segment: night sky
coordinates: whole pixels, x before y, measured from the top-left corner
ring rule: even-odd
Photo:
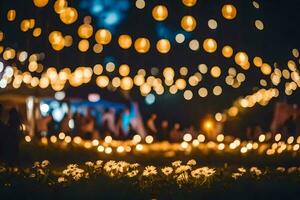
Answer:
[[[46,66],[54,66],[58,69],[69,67],[73,69],[79,66],[93,66],[98,63],[104,64],[108,61],[113,61],[117,66],[124,63],[130,66],[132,76],[138,69],[145,68],[149,74],[152,67],[156,67],[161,70],[168,65],[178,69],[182,66],[188,67],[190,74],[195,73],[199,64],[205,63],[209,68],[217,64],[222,70],[222,76],[218,79],[214,79],[207,75],[199,85],[193,89],[194,96],[190,101],[184,100],[182,91],[172,96],[166,89],[164,94],[156,97],[154,105],[146,105],[137,88],[132,91],[129,95],[131,99],[139,102],[143,115],[147,118],[151,112],[159,113],[159,120],[167,118],[172,122],[180,121],[185,126],[192,123],[198,125],[200,119],[208,113],[214,113],[230,107],[233,101],[239,97],[251,94],[259,88],[259,80],[264,77],[257,68],[252,66],[246,71],[236,65],[232,59],[226,59],[222,56],[220,47],[215,54],[208,54],[201,48],[197,51],[190,50],[188,44],[190,40],[195,39],[199,40],[201,46],[203,40],[208,37],[216,38],[219,47],[228,44],[232,46],[235,51],[247,51],[250,61],[256,56],[262,56],[266,62],[273,65],[274,61],[279,63],[280,68],[286,65],[287,61],[292,58],[291,52],[293,48],[300,48],[300,25],[300,2],[296,0],[256,0],[260,5],[260,9],[254,9],[251,0],[219,1],[198,0],[197,5],[191,8],[185,7],[180,0],[158,0],[146,1],[146,7],[140,10],[135,7],[135,0],[130,0],[128,10],[121,13],[123,17],[121,23],[113,27],[107,27],[101,23],[102,18],[92,14],[90,10],[82,7],[82,1],[69,0],[69,5],[78,8],[79,16],[77,22],[68,26],[62,23],[53,9],[53,0],[46,7],[39,9],[34,6],[31,0],[0,0],[1,13],[0,20],[0,28],[5,34],[5,39],[0,45],[9,46],[16,49],[25,50],[29,53],[45,52],[46,56],[42,63]],[[113,31],[113,40],[109,45],[104,47],[104,51],[100,54],[94,53],[91,47],[87,53],[78,52],[77,45],[79,38],[77,34],[77,28],[82,22],[83,16],[91,15],[93,19],[92,23],[95,30],[99,28],[106,28]],[[246,124],[253,124],[260,121],[266,128],[269,122],[261,120],[268,116],[271,120],[273,103],[277,100],[286,100],[292,103],[300,102],[300,95],[298,90],[290,97],[286,98],[284,94],[283,83],[279,87],[282,92],[280,97],[273,101],[266,107],[257,106],[249,110],[233,122],[242,126]],[[120,91],[112,92],[97,87],[93,79],[90,84],[76,88],[66,88],[68,96],[86,98],[89,93],[96,92],[100,94],[102,98],[115,101],[126,101]],[[118,46],[117,39],[119,34],[130,34],[134,40],[138,37],[148,37],[151,42],[151,49],[146,55],[138,54],[132,46],[129,50],[123,50]],[[48,41],[49,32],[59,29],[64,35],[69,34],[73,36],[73,47],[65,48],[59,52],[54,51]],[[181,17],[188,14],[196,18],[198,24],[196,30],[191,33],[186,33],[186,41],[182,44],[175,43],[174,37],[178,33],[184,33],[180,26]],[[233,66],[240,72],[246,73],[246,80],[242,86],[236,89],[226,85],[224,80],[227,73],[227,69]],[[35,18],[37,26],[41,27],[43,31],[42,36],[34,39],[31,32],[24,33],[20,31],[19,26],[20,21],[25,18]],[[168,7],[169,13],[167,20],[160,22],[155,21],[151,15],[152,8],[160,3]],[[221,14],[221,7],[226,3],[233,3],[239,12],[235,20],[229,21],[223,18]],[[155,42],[162,37],[168,38],[172,44],[172,50],[167,54],[159,54],[155,48]],[[217,97],[211,94],[204,98],[198,97],[197,90],[201,87],[207,87],[210,92],[215,85],[223,85],[223,94]],[[7,22],[6,13],[8,9],[17,9],[17,19],[13,22]],[[215,31],[208,28],[207,21],[214,18],[218,23],[218,27]],[[262,20],[265,27],[263,31],[257,30],[254,25],[256,19]],[[89,40],[94,43],[94,36]],[[117,4],[118,0],[110,1]],[[84,0],[89,3],[94,0]],[[271,87],[270,82],[266,88]]]

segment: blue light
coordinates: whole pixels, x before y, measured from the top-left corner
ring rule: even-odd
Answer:
[[[105,17],[104,19],[104,23],[108,24],[109,25],[114,25],[118,24],[118,23],[120,19],[120,17],[118,13],[116,12],[107,12]]]
[[[96,14],[102,11],[103,10],[103,6],[101,5],[95,5],[91,8],[91,12],[94,14]]]
[[[145,99],[146,104],[151,105],[155,102],[155,96],[152,94],[148,94]]]
[[[125,18],[130,7],[130,3],[129,0],[81,0],[79,6],[83,9],[89,11],[93,16],[96,21],[96,25],[97,24],[101,27],[107,28],[111,30],[111,31],[115,29],[117,25],[121,23]]]

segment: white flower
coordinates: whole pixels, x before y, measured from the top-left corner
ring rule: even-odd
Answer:
[[[242,167],[241,167],[237,169],[239,170],[238,171],[242,173],[246,173],[246,169]]]
[[[136,168],[140,166],[138,163],[133,163],[135,164],[131,164],[130,167],[131,168]]]
[[[165,174],[167,176],[169,176],[171,173],[172,175],[173,169],[172,167],[165,167],[160,170],[164,173],[162,174]]]
[[[242,173],[232,173],[232,178],[237,179],[243,175]]]
[[[90,161],[86,161],[88,162],[85,162],[85,165],[89,167],[93,167],[94,165],[94,163]]]
[[[59,177],[58,179],[58,183],[66,182],[67,181],[65,177]]]
[[[67,169],[65,169],[65,171],[64,169],[62,173],[67,176],[69,176],[71,174],[71,170]]]
[[[42,175],[46,175],[45,174],[44,170],[40,169],[37,170],[38,174]]]
[[[158,174],[157,173],[156,167],[152,166],[146,166],[142,174],[144,176],[150,176]]]
[[[97,160],[94,167],[97,168],[98,168],[102,167],[103,161],[101,160]]]
[[[187,164],[188,165],[192,166],[196,165],[196,161],[193,159],[192,159],[188,161]]]
[[[196,169],[192,171],[191,172],[192,177],[196,178],[200,178],[202,175],[202,173],[199,167],[198,169]]]
[[[110,172],[114,167],[115,169],[116,162],[114,160],[110,160],[112,161],[108,161],[106,164],[105,162],[104,169],[106,172]]]
[[[296,171],[298,169],[295,167],[291,167],[289,168],[288,169],[288,173],[292,173]]]
[[[181,174],[177,176],[176,181],[179,185],[180,186],[183,184],[187,183],[189,179],[189,177],[187,173],[185,172],[183,173],[181,173]]]
[[[42,160],[41,167],[44,168],[50,164],[51,163],[47,160],[44,160],[43,162]]]
[[[251,167],[250,170],[250,172],[256,174],[254,175],[258,176],[262,174],[261,170],[260,170],[256,167]]]
[[[66,168],[71,170],[77,168],[79,166],[76,164],[70,164],[67,166],[68,167]]]
[[[172,161],[172,166],[175,167],[179,167],[181,165],[182,161],[178,160],[173,162]]]
[[[285,173],[285,168],[283,167],[277,167],[276,170],[283,173],[284,171]]]
[[[37,168],[40,167],[40,162],[34,162],[33,168]]]
[[[215,172],[215,169],[206,167],[203,167],[199,168],[195,170],[193,170],[191,174],[192,174],[193,177],[198,178],[202,176],[207,177],[209,177],[215,174],[216,170]]]
[[[113,168],[118,172],[122,173],[127,170],[127,168],[129,165],[127,162],[121,161],[115,164]]]
[[[179,174],[186,171],[191,170],[191,166],[187,165],[183,165],[179,166],[177,169],[176,167],[175,173],[178,174]]]
[[[132,171],[127,173],[127,176],[131,178],[137,175],[138,174],[138,170],[134,170]]]

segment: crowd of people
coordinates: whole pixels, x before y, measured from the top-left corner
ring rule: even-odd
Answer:
[[[22,127],[21,118],[19,113],[16,108],[12,108],[9,110],[9,114],[7,123],[4,123],[4,122],[0,120],[0,161],[12,166],[18,165],[19,159],[19,144],[22,133]],[[2,105],[0,103],[0,116],[2,116],[4,110]]]
[[[136,103],[132,103],[130,106],[118,111],[113,108],[107,108],[103,110],[96,110],[88,107],[84,108],[84,112],[82,110],[76,110],[72,113],[66,113],[62,120],[58,122],[54,120],[51,114],[36,120],[36,126],[35,135],[42,137],[50,137],[53,135],[58,135],[62,132],[73,137],[78,136],[84,139],[92,140],[93,139],[103,139],[109,135],[118,140],[123,140],[130,139],[137,134],[144,138],[148,135],[152,135],[155,141],[181,142],[186,133],[191,134],[193,138],[197,138],[200,131],[192,125],[187,128],[183,128],[180,123],[175,123],[171,124],[167,119],[158,119],[157,114],[151,114],[148,119],[143,120]],[[7,120],[0,120],[0,160],[8,163],[12,165],[18,163],[19,148],[19,144],[23,126],[20,115],[16,108],[11,108],[6,116]],[[280,132],[284,138],[299,135],[300,131],[300,108],[294,105],[292,106],[285,103],[279,103],[275,106],[273,118],[270,128],[270,132],[273,137],[276,133]],[[264,132],[260,125],[258,124],[254,126],[250,126],[245,129],[245,134],[238,134],[242,139],[257,140],[260,134]],[[214,122],[206,138],[214,140],[218,134],[223,133],[223,124]],[[0,116],[3,116],[3,107],[0,103]],[[211,121],[214,121],[210,115]]]
[[[103,111],[99,110],[94,110],[87,107],[85,112],[81,112],[77,111],[71,114],[66,114],[60,123],[54,122],[53,118],[51,115],[41,118],[38,122],[38,132],[43,136],[47,136],[56,135],[62,132],[72,136],[79,136],[85,139],[102,139],[106,136],[109,135],[118,140],[129,139],[134,135],[138,134],[144,137],[147,135],[152,135],[156,141],[162,141],[166,140],[172,142],[181,142],[185,133],[190,133],[195,139],[200,132],[207,133],[206,136],[211,139],[214,140],[218,134],[228,131],[224,125],[224,123],[215,121],[212,116],[209,117],[210,121],[214,121],[212,126],[208,132],[206,130],[202,131],[192,125],[187,128],[182,127],[180,123],[171,124],[167,119],[158,119],[157,114],[151,114],[148,119],[143,120],[139,112],[137,104],[133,103],[130,107],[118,112],[112,108],[108,108]],[[280,106],[279,112],[277,106],[274,111],[274,118],[269,129],[260,127],[264,122],[243,128],[244,135],[239,133],[237,137],[249,140],[257,140],[261,133],[270,132],[274,135],[279,132],[286,138],[292,135],[294,136],[300,133],[300,112],[298,107],[287,109],[285,113]]]
[[[106,109],[102,112],[97,109],[97,115],[93,113],[91,108],[86,108],[86,112],[77,111],[73,113],[66,114],[60,122],[55,122],[51,114],[41,118],[37,122],[37,129],[38,135],[50,137],[53,135],[57,135],[61,132],[73,136],[79,136],[84,139],[102,139],[106,136],[109,135],[118,140],[129,139],[137,134],[143,136],[152,135],[156,141],[160,141],[167,140],[173,142],[181,142],[184,133],[188,132],[192,134],[196,137],[197,134],[193,126],[183,130],[180,124],[176,123],[171,127],[167,119],[158,122],[156,114],[152,114],[145,122],[138,111],[137,106],[134,104],[130,109],[126,108],[120,112],[116,112],[113,108]]]

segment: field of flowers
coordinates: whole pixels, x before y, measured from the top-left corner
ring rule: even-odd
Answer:
[[[194,148],[191,144],[187,148],[181,149],[179,144],[158,143],[150,144],[123,144],[105,143],[94,146],[92,142],[69,142],[61,141],[46,143],[42,140],[22,143],[20,151],[20,167],[10,167],[0,164],[0,199],[108,199],[265,199],[300,199],[300,167],[299,151],[294,149],[292,144],[288,144],[283,152],[279,151],[285,143],[278,143],[280,147],[276,149],[274,144],[259,143],[258,148],[243,152],[239,149],[230,149],[227,144],[225,149],[216,148],[221,144],[207,143],[202,143]],[[131,147],[131,151],[118,151],[120,146]],[[274,149],[278,153],[268,154],[268,149]],[[102,144],[104,151],[98,151]],[[141,150],[138,145],[143,145]],[[241,144],[246,146],[250,143]]]
[[[224,166],[223,167],[213,168],[199,165],[196,160],[192,159],[186,162],[178,160],[172,162],[165,166],[155,166],[151,165],[143,166],[138,163],[130,163],[123,161],[118,161],[112,160],[106,161],[98,160],[93,162],[88,161],[80,165],[76,164],[69,164],[61,168],[53,167],[48,160],[36,162],[30,167],[20,168],[0,167],[0,181],[1,199],[299,199],[300,192],[299,188],[300,184],[300,167],[273,167],[269,168]]]

